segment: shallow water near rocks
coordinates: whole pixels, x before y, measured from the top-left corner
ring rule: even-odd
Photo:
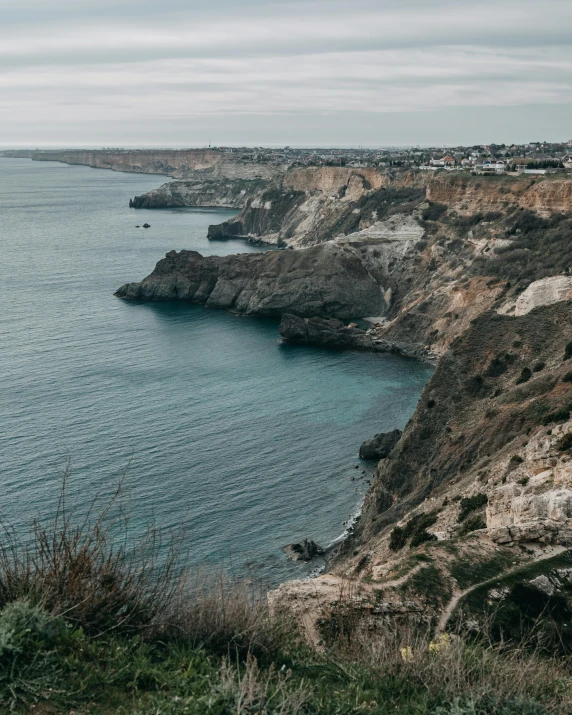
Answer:
[[[312,566],[289,562],[281,551],[283,545],[307,536],[326,546],[343,531],[343,523],[359,506],[367,485],[362,469],[372,470],[373,464],[356,467],[359,444],[377,432],[403,427],[412,413],[421,390],[431,374],[431,367],[394,356],[331,351],[280,344],[276,321],[245,318],[192,305],[126,303],[112,294],[124,282],[142,279],[168,250],[186,248],[216,255],[264,249],[242,242],[208,243],[207,226],[228,219],[234,212],[217,209],[148,211],[128,209],[128,198],[160,185],[165,177],[119,173],[57,164],[0,158],[0,240],[2,260],[0,331],[2,389],[0,393],[1,517],[19,528],[33,516],[50,514],[68,458],[73,469],[69,498],[82,510],[96,493],[110,493],[128,466],[125,488],[135,530],[154,520],[161,529],[183,526],[191,565],[222,565],[242,574],[245,570],[269,584],[310,573]],[[134,226],[150,223],[148,230]]]

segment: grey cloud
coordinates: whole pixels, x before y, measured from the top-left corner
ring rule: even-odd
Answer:
[[[360,131],[370,136],[374,125],[391,137],[396,117],[407,117],[394,126],[412,132],[407,143],[423,143],[411,127],[438,135],[444,128],[442,111],[463,116],[467,127],[472,127],[471,117],[488,107],[491,113],[483,127],[498,119],[499,132],[511,106],[549,106],[556,118],[530,113],[541,129],[566,117],[572,97],[572,50],[569,38],[572,4],[556,0],[360,0],[350,3],[333,0],[310,0],[283,3],[264,0],[163,0],[81,0],[0,0],[0,25],[4,33],[0,48],[0,130],[11,144],[37,133],[30,143],[53,141],[58,135],[73,143],[83,138],[117,144],[127,125],[142,144],[164,141],[159,137],[176,136],[185,144],[184,131],[201,133],[206,121],[223,137],[258,143],[283,136],[286,143],[321,143],[328,136],[342,144],[348,130],[342,122],[355,121],[356,144]],[[301,141],[302,117],[306,118],[307,141]],[[328,119],[317,129],[321,115]]]

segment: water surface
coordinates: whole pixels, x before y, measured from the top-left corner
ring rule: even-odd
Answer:
[[[29,161],[0,158],[0,238],[1,252],[0,311],[1,389],[0,394],[2,515],[14,524],[50,510],[67,459],[73,466],[72,495],[81,507],[97,492],[108,492],[129,464],[126,486],[136,527],[153,518],[162,528],[183,525],[193,564],[226,564],[239,571],[247,567],[271,583],[307,573],[308,567],[286,561],[280,547],[306,535],[326,545],[344,529],[342,523],[359,505],[367,483],[356,466],[359,443],[375,433],[403,426],[412,413],[421,390],[430,375],[430,367],[394,356],[332,351],[281,345],[275,321],[244,318],[194,305],[128,303],[112,296],[118,285],[145,277],[168,250],[187,248],[209,255],[263,250],[241,241],[208,243],[207,225],[227,220],[234,212],[219,209],[150,211],[128,209],[128,198],[156,187],[164,178]],[[148,231],[134,226],[150,222]]]

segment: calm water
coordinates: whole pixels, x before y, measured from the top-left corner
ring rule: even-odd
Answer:
[[[128,209],[128,198],[162,184],[164,177],[119,174],[87,168],[0,158],[1,310],[0,314],[1,386],[0,394],[1,514],[15,524],[50,510],[67,459],[73,466],[72,495],[83,506],[94,494],[109,491],[129,464],[127,490],[136,526],[154,518],[161,527],[184,526],[192,561],[198,564],[224,563],[236,569],[249,568],[270,582],[307,573],[309,567],[287,562],[280,547],[306,535],[325,545],[341,533],[343,521],[360,506],[366,479],[353,480],[359,443],[376,432],[404,426],[430,373],[429,367],[392,356],[339,352],[280,345],[276,322],[236,317],[225,312],[178,304],[132,304],[114,298],[113,291],[124,282],[142,279],[168,250],[185,248],[221,254],[260,250],[243,242],[207,243],[206,228],[234,214],[224,210],[137,211]],[[149,230],[134,228],[148,221]]]

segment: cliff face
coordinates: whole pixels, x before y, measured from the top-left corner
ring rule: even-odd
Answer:
[[[377,190],[389,184],[389,177],[382,174],[376,169],[367,167],[360,168],[332,167],[308,167],[291,169],[284,177],[283,185],[284,191],[306,192],[304,193],[318,192],[327,193],[336,196],[342,191],[344,196],[354,199],[359,199],[365,192]]]
[[[36,161],[56,161],[73,165],[80,165],[125,172],[160,174],[182,179],[236,179],[251,180],[262,179],[269,180],[281,173],[281,168],[271,165],[243,161],[223,152],[207,149],[172,150],[153,150],[119,151],[96,150],[92,151],[73,150],[69,151],[46,151],[6,152],[6,156],[16,156],[30,158]]]
[[[211,169],[221,160],[222,156],[213,150],[200,150],[164,151],[155,150],[127,152],[118,152],[98,150],[94,151],[40,152],[32,154],[31,159],[38,161],[56,161],[73,165],[83,165],[95,168],[107,169],[126,172],[161,174],[173,176],[181,176],[187,172],[192,171]]]
[[[343,593],[352,594],[355,604],[353,617],[367,629],[382,628],[400,619],[424,620],[439,632],[455,621],[461,630],[470,619],[472,631],[492,625],[506,639],[538,627],[540,621],[527,625],[527,606],[537,597],[549,609],[553,593],[567,605],[556,619],[564,631],[572,595],[566,585],[569,571],[569,546],[572,535],[572,464],[570,460],[572,391],[567,345],[572,335],[572,302],[562,303],[541,307],[522,317],[501,316],[491,311],[480,316],[452,345],[424,390],[415,413],[390,455],[379,463],[358,524],[329,565],[329,573],[310,582],[288,582],[270,595],[272,605],[290,608],[306,627],[310,639],[319,639],[318,622],[326,622],[339,607],[349,607]]]
[[[266,242],[297,247],[315,245],[339,236],[345,236],[369,228],[380,221],[393,211],[411,209],[424,198],[425,190],[421,187],[389,184],[389,179],[373,169],[307,168],[288,170],[282,181],[262,190],[259,195],[247,202],[246,206],[232,222],[233,226],[229,235],[241,235]]]
[[[142,282],[123,285],[115,294],[122,298],[136,300],[183,300],[204,304],[208,307],[226,308],[249,315],[280,316],[284,313],[306,316],[318,315],[348,319],[357,316],[382,314],[386,308],[384,299],[379,286],[352,251],[330,245],[299,251],[274,251],[261,254],[245,254],[222,257],[204,257],[193,251],[170,252]]]
[[[156,189],[130,200],[130,206],[134,208],[168,208],[193,206],[242,208],[247,202],[257,196],[265,182],[261,180],[233,179],[204,179],[194,181],[174,181],[167,183]]]
[[[572,179],[564,179],[547,176],[531,178],[527,176],[516,178],[501,176],[462,177],[458,175],[437,175],[427,184],[427,198],[432,201],[446,204],[449,208],[463,214],[471,214],[480,211],[505,211],[511,206],[533,210],[543,215],[547,215],[553,212],[569,212],[572,205]]]
[[[422,172],[408,171],[391,176],[370,168],[307,167],[290,169],[270,187],[262,187],[260,193],[246,203],[240,215],[236,217],[231,235],[240,235],[282,245],[305,246],[363,231],[393,212],[411,210],[424,199],[445,206],[449,212],[462,216],[497,212],[504,215],[520,207],[535,211],[542,216],[548,216],[555,212],[568,212],[572,204],[572,179],[545,177],[476,177],[468,175],[447,173],[428,176]]]

